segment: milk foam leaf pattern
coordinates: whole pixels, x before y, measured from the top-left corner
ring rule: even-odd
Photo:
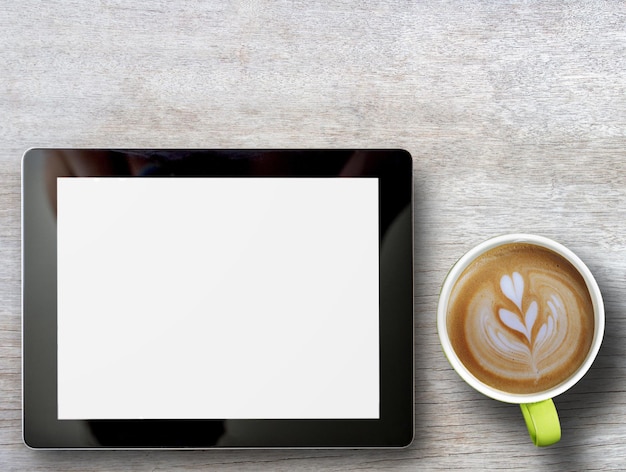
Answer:
[[[548,330],[550,329],[549,325],[551,322],[552,326],[554,324],[551,318],[548,323],[548,324],[543,324],[540,329],[537,335],[536,341],[535,342],[538,346],[545,341],[548,336]]]
[[[517,314],[515,314],[510,311],[503,308],[499,310],[499,315],[502,322],[508,327],[523,334],[530,342],[530,334],[527,328],[522,322]]]
[[[522,311],[522,301],[524,289],[524,281],[522,276],[517,272],[512,273],[512,277],[508,275],[504,275],[500,280],[500,284],[502,291],[507,298],[514,302],[520,311]]]
[[[537,318],[538,312],[538,305],[536,301],[533,301],[529,307],[526,313],[525,318],[525,323],[527,331],[529,342],[531,335],[533,326]]]
[[[500,286],[504,295],[516,305],[519,310],[519,316],[509,310],[502,308],[499,311],[499,316],[502,322],[508,327],[525,335],[530,345],[532,336],[532,330],[538,315],[538,305],[536,301],[533,301],[528,308],[525,315],[523,315],[522,303],[524,292],[524,280],[520,273],[514,272],[512,276],[506,275],[502,276],[500,282]]]

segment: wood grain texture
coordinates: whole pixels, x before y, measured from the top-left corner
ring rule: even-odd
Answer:
[[[244,0],[219,2],[154,0],[81,2],[74,0],[43,2],[27,0],[0,4],[0,359],[0,470],[174,470],[532,470],[606,470],[623,468],[626,455],[626,196],[626,10],[621,2],[586,1],[556,2],[400,1],[345,2]],[[404,147],[415,157],[416,442],[400,451],[229,451],[159,452],[31,451],[21,443],[20,262],[20,157],[30,146],[115,147]],[[577,252],[595,274],[606,301],[607,330],[603,347],[591,371],[577,386],[557,399],[564,434],[558,446],[537,450],[528,439],[517,407],[488,400],[466,386],[450,368],[439,347],[435,324],[437,293],[448,268],[469,248],[492,235],[516,231],[537,233],[556,239]]]

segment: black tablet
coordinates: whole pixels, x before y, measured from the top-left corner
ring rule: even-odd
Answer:
[[[32,448],[266,448],[403,447],[412,441],[414,426],[413,361],[412,157],[404,150],[263,150],[31,149],[23,156],[23,434],[25,443]]]

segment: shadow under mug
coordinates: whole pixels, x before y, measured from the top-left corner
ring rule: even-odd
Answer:
[[[588,371],[596,357],[601,345],[604,333],[605,318],[603,301],[600,290],[593,276],[585,264],[571,251],[562,245],[545,237],[527,234],[509,234],[490,239],[473,248],[457,261],[446,277],[442,286],[439,299],[437,318],[437,327],[443,351],[454,369],[470,386],[488,397],[507,403],[519,404],[531,438],[535,446],[548,446],[559,441],[561,437],[561,430],[558,415],[552,399],[575,385]],[[455,352],[449,337],[446,320],[450,296],[456,282],[467,267],[481,255],[494,248],[511,243],[525,243],[546,248],[566,259],[573,265],[584,279],[592,302],[594,315],[594,332],[591,345],[587,355],[573,375],[554,387],[540,393],[526,394],[511,393],[497,389],[480,381],[465,366]]]

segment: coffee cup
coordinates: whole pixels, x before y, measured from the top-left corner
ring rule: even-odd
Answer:
[[[593,276],[581,259],[563,245],[544,237],[525,234],[510,234],[493,238],[473,248],[457,261],[444,280],[438,304],[437,327],[443,350],[453,368],[472,387],[483,394],[496,400],[520,405],[531,438],[536,446],[548,446],[561,440],[561,428],[553,398],[566,391],[578,382],[590,368],[600,348],[604,332],[605,316],[601,293]]]

